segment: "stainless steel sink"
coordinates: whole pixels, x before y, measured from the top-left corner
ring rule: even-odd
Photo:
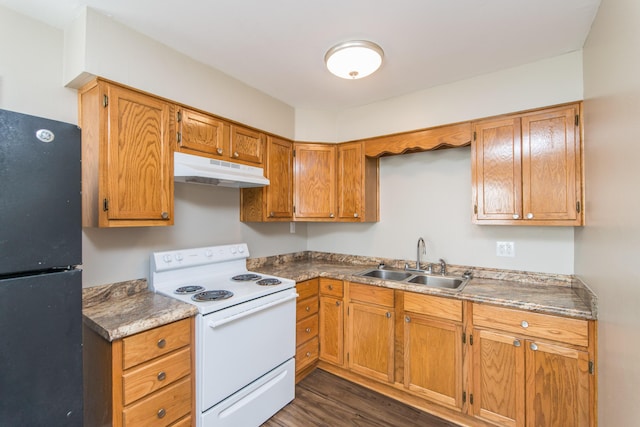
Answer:
[[[359,274],[360,275],[366,277],[380,278],[380,279],[397,281],[401,281],[410,277],[414,274],[401,271],[386,270],[380,269],[375,269]]]
[[[434,287],[452,289],[456,289],[460,288],[464,281],[463,279],[452,277],[442,276],[438,276],[418,275],[408,280],[408,282],[417,284],[421,284]]]
[[[433,275],[420,272],[411,272],[396,270],[376,269],[372,269],[356,274],[357,276],[367,277],[414,284],[423,285],[431,287],[459,291],[463,289],[470,279],[469,277],[447,276]]]

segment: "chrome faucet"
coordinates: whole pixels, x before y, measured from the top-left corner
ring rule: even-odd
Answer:
[[[409,268],[407,263],[405,266],[405,270],[409,270],[423,272],[431,273],[431,265],[427,263],[427,268],[423,270],[421,267],[421,256],[424,255],[426,256],[426,245],[424,240],[421,236],[418,240],[417,245],[416,268],[414,269]]]
[[[441,258],[440,260],[439,258],[440,268],[440,272],[442,276],[445,276],[447,271],[447,266],[445,260]]]

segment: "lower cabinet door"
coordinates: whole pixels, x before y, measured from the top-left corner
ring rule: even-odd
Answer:
[[[344,362],[344,305],[342,300],[337,298],[321,296],[319,310],[319,337],[320,341],[319,356],[320,360],[343,366]]]
[[[473,358],[473,398],[470,402],[473,415],[478,418],[503,426],[516,427],[524,427],[525,417],[525,342],[509,334],[483,330],[474,329]]]
[[[459,323],[440,321],[411,313],[405,313],[404,344],[404,386],[414,393],[435,402],[456,410],[461,410],[462,403],[462,327]]]

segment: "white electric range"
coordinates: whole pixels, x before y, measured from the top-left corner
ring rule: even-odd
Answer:
[[[195,305],[198,309],[196,324],[196,406],[198,427],[214,427],[259,426],[294,398],[295,364],[295,313],[297,297],[294,280],[247,271],[246,260],[249,256],[247,244],[239,244],[206,247],[152,253],[150,263],[150,284],[155,292]]]

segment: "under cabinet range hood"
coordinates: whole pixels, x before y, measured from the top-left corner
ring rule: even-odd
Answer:
[[[229,187],[241,188],[269,186],[270,181],[264,177],[263,168],[250,166],[232,162],[188,154],[179,152],[174,152],[174,180],[180,182]]]

